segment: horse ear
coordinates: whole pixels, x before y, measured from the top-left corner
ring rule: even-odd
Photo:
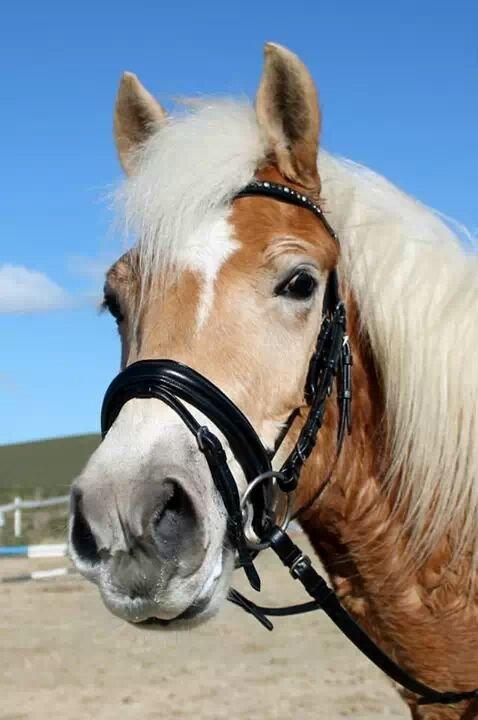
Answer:
[[[264,69],[256,99],[256,110],[258,121],[268,140],[280,171],[289,179],[307,187],[317,187],[319,180],[317,169],[317,158],[320,121],[317,93],[312,77],[303,63],[296,55],[280,45],[269,43],[264,48],[265,59]]]
[[[138,152],[147,140],[166,120],[166,113],[156,99],[147,91],[134,74],[125,72],[120,82],[116,103],[114,117],[114,133],[116,145],[121,165],[127,174],[134,172]]]

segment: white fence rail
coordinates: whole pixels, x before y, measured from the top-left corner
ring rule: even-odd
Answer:
[[[43,500],[24,500],[20,497],[15,497],[12,503],[0,505],[0,528],[4,527],[5,523],[5,515],[12,511],[14,515],[14,537],[20,537],[22,533],[22,511],[48,507],[65,504],[69,501],[69,495],[58,497],[54,497]]]
[[[25,557],[30,559],[43,558],[54,558],[63,557],[68,554],[68,547],[66,543],[60,544],[48,544],[16,546],[0,546],[0,558]]]
[[[64,568],[56,568],[48,570],[34,571],[29,573],[13,576],[0,577],[0,584],[7,583],[15,583],[28,581],[45,580],[64,576],[77,574],[77,571],[73,568]]]

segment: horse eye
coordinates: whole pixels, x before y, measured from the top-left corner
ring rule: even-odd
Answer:
[[[124,318],[118,298],[116,294],[111,292],[105,292],[104,299],[102,305],[103,308],[109,311],[111,315],[115,318],[117,323],[123,322]]]
[[[289,297],[298,300],[305,300],[311,298],[317,287],[317,281],[314,276],[305,269],[302,269],[298,271],[290,278],[276,289],[275,294]]]

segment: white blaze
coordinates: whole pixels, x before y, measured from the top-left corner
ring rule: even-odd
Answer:
[[[200,330],[208,318],[213,305],[215,282],[221,268],[232,254],[241,246],[233,236],[233,226],[227,221],[230,214],[230,208],[222,207],[210,212],[202,221],[184,244],[177,259],[180,268],[188,269],[200,275],[201,285],[197,319],[197,329]]]

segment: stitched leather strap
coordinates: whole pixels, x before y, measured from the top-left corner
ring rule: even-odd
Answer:
[[[310,560],[291,539],[288,534],[275,526],[270,537],[271,547],[289,570],[293,578],[298,580],[313,599],[312,602],[287,607],[273,608],[258,606],[233,589],[227,598],[258,619],[267,629],[272,630],[272,623],[268,620],[268,616],[287,616],[322,609],[347,638],[372,662],[393,680],[411,692],[418,696],[418,704],[450,704],[478,698],[478,689],[460,692],[450,691],[439,691],[417,680],[404,670],[379,647],[355,621],[343,607],[335,593],[313,567]]]

